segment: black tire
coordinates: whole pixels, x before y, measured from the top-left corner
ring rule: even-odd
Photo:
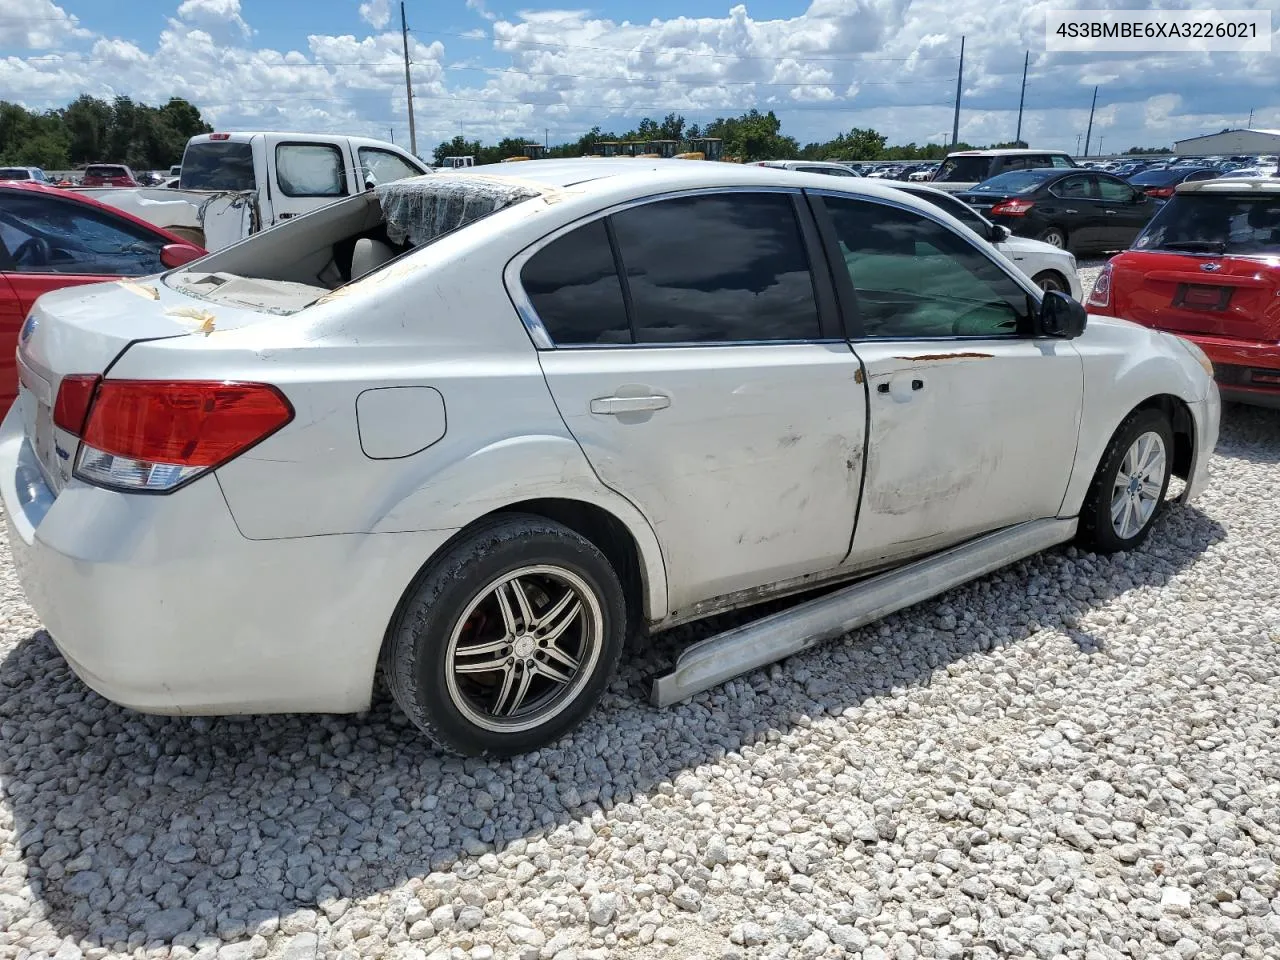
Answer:
[[[1033,276],[1032,281],[1041,289],[1045,291],[1055,290],[1070,295],[1070,287],[1065,277],[1053,270],[1045,270]]]
[[[528,752],[551,743],[580,724],[596,704],[613,675],[624,647],[627,618],[626,600],[619,578],[602,552],[594,544],[567,527],[536,516],[511,513],[484,522],[429,563],[409,589],[388,630],[382,652],[382,670],[392,697],[417,728],[439,747],[461,755],[505,757]],[[466,648],[459,638],[482,628],[501,635],[479,645],[520,642],[528,647],[547,645],[516,612],[518,640],[497,620],[507,621],[497,594],[510,588],[493,585],[519,572],[532,613],[538,594],[552,595],[551,584],[559,581],[582,605],[578,671],[570,671],[573,682],[560,685],[525,664],[546,664],[558,670],[568,670],[536,648],[515,656],[514,645],[483,654],[507,660],[501,669],[481,672],[453,670],[459,658],[450,651]],[[547,687],[546,718],[488,715],[480,701],[494,694],[494,708],[499,714],[512,684],[505,676],[523,677],[526,672],[531,678],[521,690]],[[508,611],[515,611],[514,594],[503,592]],[[549,612],[555,603],[549,598],[541,613]],[[462,661],[475,667],[491,661]]]
[[[1159,409],[1143,409],[1131,413],[1115,432],[1102,457],[1085,499],[1080,515],[1078,537],[1083,546],[1098,553],[1111,553],[1135,549],[1145,540],[1164,505],[1172,471],[1173,433],[1167,416]],[[1120,470],[1132,446],[1147,433],[1157,435],[1163,445],[1163,475],[1159,480],[1159,494],[1150,513],[1133,534],[1125,535],[1125,530],[1118,530],[1112,518],[1113,502],[1117,494]]]
[[[1068,250],[1068,236],[1062,228],[1054,226],[1047,229],[1041,232],[1037,239],[1063,250]]]

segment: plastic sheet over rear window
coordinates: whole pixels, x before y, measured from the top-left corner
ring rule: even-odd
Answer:
[[[376,191],[385,219],[388,236],[393,243],[420,246],[502,209],[540,195],[538,188],[521,183],[508,183],[493,179],[450,173],[440,173],[406,179],[377,186]]]

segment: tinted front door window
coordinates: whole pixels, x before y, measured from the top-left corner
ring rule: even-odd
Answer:
[[[1014,335],[1028,310],[1028,295],[1013,279],[971,244],[941,225],[916,213],[865,201],[826,198],[825,203],[832,216],[839,245],[855,289],[864,337],[899,338]]]
[[[734,193],[663,200],[626,210],[611,217],[629,288],[637,342],[730,342],[816,339],[820,334],[813,283],[791,195]]]
[[[82,203],[37,195],[16,196],[13,190],[0,201],[0,238],[16,273],[69,274],[105,276],[139,276],[163,271],[159,252],[167,241],[135,225]]]
[[[521,284],[553,341],[558,345],[606,344],[631,343],[631,338],[620,283],[617,275],[604,220],[598,220],[572,231],[545,246],[526,263],[521,272]]]

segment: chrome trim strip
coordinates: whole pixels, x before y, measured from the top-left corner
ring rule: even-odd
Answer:
[[[558,345],[554,342],[520,282],[520,273],[529,260],[548,245],[573,230],[627,209],[664,200],[703,195],[729,193],[773,193],[801,195],[804,188],[764,184],[690,188],[647,195],[609,206],[566,224],[532,243],[513,256],[503,270],[503,283],[512,302],[535,347],[541,350],[564,349],[612,349],[690,346],[710,346],[731,347],[744,345],[831,342],[845,342],[841,340],[735,341],[688,341],[661,343],[599,344]]]

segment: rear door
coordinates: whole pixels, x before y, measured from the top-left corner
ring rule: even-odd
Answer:
[[[349,146],[335,138],[300,139],[283,136],[272,136],[265,139],[269,179],[272,186],[272,225],[306,213],[352,194],[354,161],[349,157]]]
[[[867,199],[825,194],[815,198],[820,223],[844,273],[840,302],[856,304],[851,321],[855,349],[866,369],[870,425],[865,482],[849,564],[874,567],[930,552],[982,533],[1025,521],[1057,516],[1073,468],[1082,401],[1083,367],[1071,342],[1032,339],[1019,332],[1036,299],[1006,267],[932,217]]]
[[[602,481],[642,509],[662,542],[672,612],[695,612],[700,602],[835,568],[849,551],[861,476],[866,407],[860,367],[841,331],[811,220],[798,191],[736,191],[668,197],[636,204],[563,233],[518,264],[524,295],[550,338],[540,360],[561,414]]]
[[[1097,185],[1103,213],[1102,241],[1105,248],[1111,250],[1122,250],[1128,247],[1145,226],[1158,207],[1157,202],[1146,196],[1145,192],[1133,187],[1117,177],[1103,174],[1097,176]]]

